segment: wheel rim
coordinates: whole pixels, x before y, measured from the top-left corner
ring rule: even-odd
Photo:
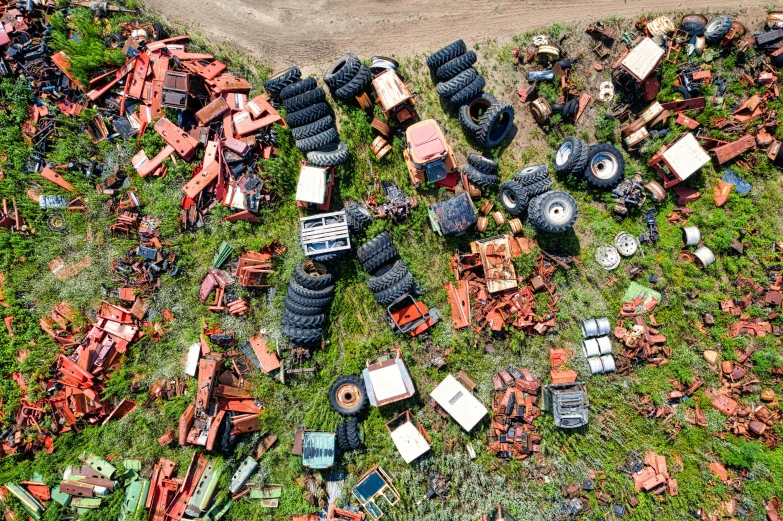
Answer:
[[[517,200],[516,195],[513,191],[509,190],[504,190],[501,197],[502,197],[503,203],[506,207],[512,208],[517,205]]]
[[[556,160],[558,165],[562,165],[566,163],[570,157],[572,153],[573,147],[571,143],[563,143],[556,153]]]
[[[509,123],[509,113],[503,112],[498,119],[497,119],[490,132],[490,139],[494,141],[500,138],[503,134]]]
[[[548,220],[554,224],[561,225],[569,221],[572,213],[569,206],[562,201],[554,201],[548,205],[547,210]]]
[[[336,402],[343,408],[348,409],[352,409],[360,403],[361,392],[357,386],[353,384],[344,384],[339,387],[336,394]]]
[[[326,275],[327,272],[325,266],[311,261],[307,261],[302,265],[302,269],[304,273],[313,278],[317,278]]]
[[[468,110],[468,114],[470,118],[474,123],[478,123],[482,116],[485,111],[490,107],[490,103],[484,99],[477,99],[470,104]]]
[[[614,155],[603,152],[598,152],[591,160],[590,166],[592,173],[598,178],[604,180],[613,178],[617,173],[619,166],[617,159]]]

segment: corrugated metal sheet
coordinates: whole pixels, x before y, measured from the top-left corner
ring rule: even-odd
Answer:
[[[316,469],[324,469],[329,468],[334,464],[335,454],[335,443],[336,437],[334,433],[318,432],[304,432],[303,448],[303,466]]]

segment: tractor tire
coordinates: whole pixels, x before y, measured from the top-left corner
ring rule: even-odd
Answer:
[[[486,85],[486,82],[483,76],[477,74],[477,77],[467,86],[449,98],[449,103],[455,106],[460,106],[471,101],[480,95]],[[486,114],[481,118],[486,117]]]
[[[553,183],[553,179],[548,176],[547,177],[537,182],[523,187],[526,193],[529,200],[548,191],[552,188]]]
[[[475,168],[485,174],[496,175],[498,171],[498,164],[494,161],[478,154],[473,153],[469,153],[467,157],[467,162]]]
[[[307,260],[297,265],[294,271],[293,278],[298,284],[305,288],[312,290],[321,290],[333,284],[334,275],[327,266],[317,262]]]
[[[584,169],[585,164],[587,160],[587,152],[590,146],[575,137],[567,137],[560,146],[556,152],[554,163],[554,168],[556,172],[571,175],[580,175]]]
[[[496,101],[494,97],[488,93],[482,93],[481,96],[469,103],[464,104],[459,107],[458,114],[458,119],[463,128],[471,137],[475,138],[480,129],[480,120],[483,115]]]
[[[277,74],[265,82],[264,83],[264,89],[273,96],[277,96],[282,90],[300,79],[301,75],[300,69],[296,66],[294,66]]]
[[[501,184],[499,190],[499,199],[501,204],[508,213],[512,215],[522,215],[528,206],[528,199],[526,191],[518,181],[508,180]]]
[[[351,449],[354,450],[360,448],[362,442],[361,439],[361,435],[358,421],[355,417],[351,417],[345,422],[346,426],[346,436]]]
[[[490,174],[486,174],[469,164],[468,164],[463,167],[463,171],[471,183],[482,189],[490,189],[495,187],[498,185],[499,179],[497,175]]]
[[[393,286],[403,279],[409,272],[406,266],[402,260],[396,260],[393,264],[389,265],[388,269],[377,274],[369,279],[367,283],[368,288],[374,293],[378,293],[386,290]]]
[[[346,428],[347,422],[340,422],[337,427],[336,434],[336,443],[339,448],[343,453],[351,451],[351,446],[347,436]]]
[[[463,54],[466,52],[466,46],[463,40],[460,39],[440,49],[426,58],[426,63],[429,69],[434,72],[441,66]]]
[[[691,36],[699,36],[703,35],[707,24],[707,18],[700,14],[690,14],[683,17],[681,25],[682,30],[689,34]]]
[[[345,255],[346,251],[340,251],[328,253],[318,254],[310,256],[312,260],[323,263],[328,263],[333,262],[339,259]]]
[[[547,165],[545,164],[533,164],[518,170],[514,175],[514,180],[518,182],[523,186],[529,186],[541,181],[550,177]]]
[[[342,416],[354,416],[360,414],[364,409],[368,403],[367,392],[365,388],[363,380],[357,376],[350,375],[338,377],[332,385],[329,392],[329,401],[332,409]]]
[[[325,101],[326,97],[325,91],[320,87],[287,99],[283,101],[283,106],[287,112],[294,112],[308,107],[317,103]]]
[[[152,23],[152,37],[154,41],[163,40],[169,38],[168,34],[161,23]]]
[[[351,233],[361,233],[372,221],[372,215],[366,207],[355,202],[350,202],[345,207],[348,224],[349,229]]]
[[[289,301],[300,306],[308,308],[317,308],[320,310],[329,305],[333,299],[333,295],[328,297],[320,298],[309,298],[301,295],[294,291],[288,291],[285,298],[287,302]],[[302,313],[296,312],[299,314],[308,314],[306,313]],[[291,311],[296,311],[292,307]]]
[[[410,292],[414,284],[413,276],[409,271],[402,279],[392,286],[384,290],[374,294],[376,301],[380,304],[385,306],[389,305],[402,296]]]
[[[345,101],[351,100],[365,89],[372,79],[372,74],[369,68],[362,64],[353,79],[344,86],[336,90],[334,93],[337,97]]]
[[[286,115],[286,123],[293,128],[300,127],[315,122],[328,115],[330,115],[330,106],[325,102],[321,102],[301,110]]]
[[[600,144],[590,147],[589,158],[584,170],[584,176],[589,183],[594,186],[603,188],[615,186],[621,182],[624,177],[625,167],[624,158],[621,151],[611,145],[605,144]]]
[[[577,204],[573,197],[569,194],[561,191],[549,191],[533,199],[530,203],[528,210],[529,221],[539,232],[554,233],[561,233],[572,228],[578,214]]]
[[[680,85],[673,88],[674,93],[679,95],[679,97],[675,97],[675,99],[680,99],[684,100],[691,99],[692,96],[690,91],[683,85]]]
[[[294,139],[297,140],[308,138],[321,133],[331,128],[335,128],[334,119],[328,115],[312,123],[291,129]]]
[[[326,320],[326,314],[308,315],[298,315],[287,309],[283,316],[283,324],[288,325],[292,327],[304,329],[310,329],[323,326]]]
[[[321,314],[323,311],[324,306],[305,306],[300,304],[289,298],[292,295],[286,295],[285,300],[285,309],[297,315],[310,316]]]
[[[393,259],[398,256],[398,251],[394,245],[391,245],[379,251],[373,256],[362,263],[366,271],[373,275],[382,267]]]
[[[478,76],[478,74],[475,69],[471,68],[462,72],[453,78],[445,82],[440,83],[436,86],[436,90],[439,95],[443,97],[449,97],[459,92],[472,83]]]
[[[731,27],[732,21],[732,17],[728,15],[722,15],[716,17],[707,24],[704,31],[704,37],[708,43],[714,43],[720,41],[728,32]]]
[[[362,264],[381,250],[390,246],[393,245],[391,233],[384,231],[357,249],[356,255],[358,259]]]
[[[292,326],[288,324],[283,324],[282,329],[283,335],[287,337],[292,343],[307,346],[313,346],[319,343],[323,334],[323,329],[319,327],[305,329]]]
[[[310,137],[295,141],[296,148],[305,153],[323,149],[327,147],[330,144],[337,142],[339,138],[336,128],[333,127],[321,133]]]
[[[333,91],[342,87],[352,80],[361,67],[361,63],[358,57],[353,52],[348,52],[333,62],[324,74],[323,79],[325,84]]]
[[[344,163],[348,161],[350,157],[349,149],[345,143],[341,142],[337,143],[333,143],[319,150],[308,152],[307,157],[308,162],[313,165],[323,167],[336,166]]]
[[[499,145],[508,135],[512,131],[514,116],[514,110],[510,103],[503,101],[499,101],[492,104],[484,114],[479,122],[479,129],[475,137],[484,148],[493,148]]]
[[[293,292],[302,297],[315,300],[327,298],[331,299],[334,297],[335,287],[334,285],[324,287],[320,289],[309,289],[299,284],[292,278],[289,284],[289,293]]]
[[[435,72],[436,77],[441,81],[447,81],[463,71],[473,66],[473,65],[477,60],[477,55],[472,49],[463,54],[447,62],[438,68]]]
[[[317,81],[313,78],[306,78],[292,84],[280,91],[279,97],[283,101],[305,93],[311,91],[317,87]]]

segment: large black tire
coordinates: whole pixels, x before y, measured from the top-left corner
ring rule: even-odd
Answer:
[[[317,87],[317,81],[313,78],[305,78],[286,87],[280,92],[279,96],[282,101],[284,101],[312,90]]]
[[[470,84],[478,77],[478,74],[473,67],[462,72],[453,78],[445,82],[440,83],[436,86],[436,90],[440,96],[449,97],[459,92]]]
[[[479,129],[476,135],[477,140],[486,148],[492,148],[498,146],[508,135],[512,129],[514,117],[514,110],[510,103],[503,101],[497,101],[484,113],[479,123]]]
[[[546,164],[533,164],[518,170],[514,175],[514,179],[523,186],[528,186],[541,181],[550,177],[547,166]]]
[[[398,256],[398,251],[394,245],[391,245],[379,251],[379,252],[362,263],[366,271],[373,275],[382,267]]]
[[[299,315],[310,316],[320,314],[323,312],[324,306],[308,306],[302,305],[290,298],[294,294],[290,294],[285,296],[285,309],[295,314]],[[298,301],[299,297],[295,296]]]
[[[624,158],[621,151],[609,144],[599,144],[591,147],[587,164],[584,170],[584,175],[587,181],[594,186],[603,188],[606,187],[612,187],[621,182],[624,177],[625,167]]]
[[[350,156],[349,150],[346,144],[342,142],[331,145],[317,151],[307,152],[307,158],[308,162],[315,166],[325,167],[332,166],[336,166],[347,162]]]
[[[329,393],[329,401],[332,408],[339,414],[343,416],[354,416],[360,414],[366,406],[368,401],[366,390],[362,379],[357,376],[350,375],[338,377],[331,387]]]
[[[437,68],[435,74],[439,80],[446,81],[452,78],[461,72],[473,66],[473,65],[477,60],[477,55],[472,49],[449,61]]]
[[[480,129],[480,120],[483,115],[497,100],[490,94],[485,92],[469,103],[466,103],[460,106],[458,112],[458,119],[466,133],[475,138]]]
[[[344,86],[336,90],[334,93],[337,97],[343,100],[351,100],[365,89],[372,79],[372,73],[368,67],[362,64],[354,77]]]
[[[323,78],[324,82],[330,89],[335,90],[342,87],[352,80],[361,66],[359,58],[353,52],[348,52],[333,62],[324,74]]]
[[[674,97],[677,99],[683,99],[681,100],[691,99],[692,96],[690,91],[683,85],[680,85],[673,88],[674,93],[680,95]]]
[[[463,166],[463,170],[469,181],[476,186],[485,189],[493,188],[498,185],[499,179],[497,175],[491,174],[486,174],[469,164]]]
[[[294,139],[297,140],[308,138],[316,135],[335,127],[334,120],[331,115],[328,115],[312,123],[291,129]]]
[[[294,291],[288,291],[285,298],[287,301],[302,307],[309,308],[318,308],[321,310],[330,304],[334,295],[322,298],[309,298],[301,295]],[[291,306],[290,309],[298,314],[306,314],[308,313],[298,311]]]
[[[336,441],[337,445],[342,452],[348,452],[351,450],[351,446],[347,436],[346,428],[347,422],[343,421],[338,424],[336,432]]]
[[[315,328],[300,328],[286,324],[282,324],[282,331],[285,336],[295,344],[299,344],[305,346],[312,346],[318,344],[323,334],[323,329],[319,327]]]
[[[317,135],[302,139],[295,142],[297,148],[303,152],[309,152],[326,148],[330,144],[338,141],[339,137],[336,128],[332,127]]]
[[[483,156],[473,153],[469,153],[467,157],[467,162],[475,168],[482,172],[486,174],[496,175],[498,171],[498,164],[494,161]]]
[[[539,181],[523,187],[526,193],[529,200],[548,191],[552,188],[553,183],[553,179],[548,176]]]
[[[459,106],[463,104],[471,101],[480,95],[486,84],[485,78],[479,74],[470,84],[449,98],[449,103],[455,106]]]
[[[350,417],[346,422],[346,436],[351,449],[354,450],[360,448],[361,444],[361,437],[358,420],[354,417]]]
[[[351,201],[345,207],[349,230],[353,233],[361,233],[372,221],[372,215],[364,205]]]
[[[333,284],[334,276],[330,269],[325,265],[314,261],[306,260],[296,266],[293,275],[293,279],[300,285],[305,288],[312,290],[321,290]]]
[[[325,101],[326,97],[325,92],[321,87],[317,88],[287,99],[283,101],[283,105],[287,112],[294,112],[308,107],[317,103]]]
[[[330,108],[328,104],[324,102],[321,102],[306,108],[302,110],[287,114],[286,119],[287,124],[291,127],[294,128],[306,125],[314,122],[330,114]]]
[[[294,313],[287,309],[283,317],[283,324],[302,329],[309,329],[321,327],[325,324],[326,318],[325,314],[307,315],[299,315]]]
[[[700,14],[690,14],[683,17],[681,28],[691,36],[699,36],[703,35],[707,24],[707,18]]]
[[[320,289],[310,289],[298,283],[292,278],[289,284],[289,293],[293,292],[300,296],[308,299],[317,300],[327,298],[331,299],[334,295],[335,287],[334,285],[327,286]]]
[[[400,281],[385,290],[375,293],[374,295],[377,302],[382,305],[387,306],[405,294],[410,292],[414,284],[413,276],[409,271]]]
[[[574,137],[567,137],[560,146],[556,152],[554,163],[554,168],[556,172],[571,175],[581,175],[584,169],[588,156],[587,152],[589,149],[589,145]]]
[[[538,196],[531,201],[528,210],[528,215],[530,223],[540,232],[553,233],[561,233],[566,231],[572,227],[578,214],[577,204],[573,197],[569,194],[561,191],[550,191]]]
[[[357,249],[356,255],[358,260],[363,264],[367,260],[383,249],[393,244],[392,237],[388,231],[384,231]]]
[[[712,43],[717,42],[722,39],[728,32],[732,23],[732,17],[728,15],[720,15],[709,22],[705,28],[704,33],[704,37],[708,43]]]
[[[466,52],[466,47],[464,41],[460,39],[445,46],[426,58],[426,63],[429,69],[434,72],[439,67],[451,60],[461,55]]]
[[[517,181],[509,180],[501,184],[499,190],[499,199],[501,204],[508,213],[512,215],[522,215],[527,208],[528,204],[527,191]]]
[[[297,81],[301,76],[301,70],[296,66],[294,66],[277,74],[265,82],[264,83],[264,89],[272,95],[276,96],[285,88]]]
[[[367,285],[372,292],[376,293],[384,291],[393,286],[405,277],[409,272],[406,266],[402,260],[398,260],[389,266],[387,270],[380,272],[368,280]]]

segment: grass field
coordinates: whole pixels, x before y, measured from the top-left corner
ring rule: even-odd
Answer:
[[[733,282],[741,274],[766,285],[769,272],[781,269],[781,260],[773,255],[773,242],[781,238],[782,173],[759,151],[760,161],[751,172],[732,164],[731,168],[754,185],[748,196],[731,195],[725,208],[716,208],[710,195],[723,169],[709,164],[687,184],[703,193],[687,223],[698,227],[718,261],[705,271],[675,260],[681,245],[680,227],[665,220],[676,205],[673,195],[657,209],[661,238],[609,274],[594,262],[595,250],[623,230],[637,235],[645,230],[638,209],[621,223],[612,218],[610,194],[589,189],[583,180],[557,178],[555,185],[573,194],[580,206],[574,233],[541,237],[527,224],[524,232],[546,249],[576,255],[584,264],[554,275],[560,301],[557,334],[531,337],[509,330],[501,337],[451,329],[444,283],[452,279],[449,259],[481,234],[441,239],[428,228],[425,203],[449,197],[445,191],[420,190],[421,203],[405,224],[374,220],[366,237],[388,229],[429,305],[438,307],[447,318],[432,331],[431,343],[449,352],[447,369],[424,368],[429,356],[422,340],[392,335],[366,284],[368,275],[351,255],[336,263],[337,293],[330,310],[326,349],[313,351],[314,373],[289,378],[285,384],[258,373],[252,377],[252,392],[264,403],[263,428],[279,437],[278,445],[260,460],[270,482],[284,485],[280,508],[269,511],[250,501],[235,501],[227,519],[287,519],[317,510],[306,502],[301,458],[290,455],[296,427],[333,431],[341,418],[329,408],[328,389],[338,374],[359,374],[367,359],[395,346],[401,348],[418,391],[412,399],[368,411],[361,424],[365,449],[347,454],[339,464],[347,475],[340,503],[351,502],[350,488],[369,467],[380,463],[393,479],[403,499],[396,507],[382,507],[391,521],[473,521],[500,501],[522,520],[554,519],[564,502],[562,491],[568,483],[582,483],[590,470],[600,472],[599,487],[621,506],[638,497],[631,519],[681,520],[699,506],[710,512],[724,500],[736,496],[751,520],[765,519],[763,501],[783,493],[783,451],[721,434],[726,420],[699,391],[694,398],[708,415],[708,428],[685,423],[681,405],[670,423],[642,417],[633,407],[644,393],[661,405],[674,383],[703,379],[708,387],[720,385],[718,374],[700,355],[706,349],[717,350],[723,360],[736,360],[738,351],[754,346],[752,373],[780,396],[783,388],[769,369],[783,363],[779,338],[728,338],[727,326],[736,319],[717,310],[719,301],[743,296]],[[186,348],[199,338],[202,318],[235,333],[240,342],[264,329],[274,342],[285,343],[280,330],[284,294],[295,265],[304,258],[296,241],[299,216],[293,198],[301,157],[288,129],[279,128],[279,154],[262,165],[277,183],[280,202],[262,213],[261,224],[218,222],[226,210],[214,209],[204,228],[195,233],[178,233],[180,190],[192,167],[179,160],[164,179],[139,179],[129,164],[136,142],[110,141],[95,147],[79,129],[82,122],[62,120],[60,139],[49,160],[60,164],[89,157],[127,170],[143,204],[143,213],[161,219],[161,232],[186,272],[181,278],[167,278],[151,300],[149,320],[158,322],[165,307],[175,314],[169,330],[157,343],[146,338],[134,344],[107,385],[106,398],[133,398],[143,402],[148,387],[161,378],[183,377]],[[112,280],[111,262],[138,242],[108,235],[113,219],[105,210],[106,196],[96,195],[92,180],[66,175],[86,200],[88,213],[69,213],[67,234],[49,232],[39,207],[24,195],[32,176],[23,169],[30,157],[19,136],[30,91],[5,79],[0,86],[0,101],[12,110],[0,114],[0,150],[5,150],[0,195],[16,202],[37,233],[28,238],[0,231],[0,271],[6,276],[4,316],[14,315],[14,338],[0,330],[0,389],[6,421],[12,421],[21,391],[6,375],[20,370],[34,398],[42,396],[41,381],[58,350],[38,326],[38,319],[64,299],[90,313],[118,284]],[[525,367],[546,382],[550,347],[570,347],[575,353],[572,366],[587,383],[590,400],[590,426],[573,432],[556,429],[547,413],[535,422],[543,437],[541,457],[504,465],[485,449],[486,422],[467,434],[427,406],[428,394],[447,373],[463,369],[478,384],[477,397],[490,404],[493,372],[505,367]],[[172,459],[184,473],[194,448],[158,446],[157,438],[172,427],[195,395],[195,379],[184,396],[138,408],[119,421],[56,437],[55,451],[0,459],[0,483],[19,482],[38,472],[53,486],[83,452],[117,458]],[[635,280],[663,293],[656,315],[672,353],[667,366],[634,368],[631,374],[592,376],[579,346],[582,318],[617,317],[632,265],[644,270]],[[511,46],[490,41],[477,46],[478,66],[496,97],[514,101],[518,131],[512,143],[491,152],[499,161],[503,181],[526,164],[550,161],[563,136],[575,135],[592,143],[620,140],[613,121],[603,118],[604,106],[595,102],[575,127],[554,120],[548,128],[538,128],[512,90],[524,82],[511,57],[512,46],[525,47],[535,33],[519,35]],[[277,294],[257,291],[247,295],[253,311],[241,319],[212,314],[198,301],[198,288],[221,241],[231,242],[236,252],[259,249],[275,239],[288,247],[271,278]],[[338,168],[334,204],[362,199],[379,180],[393,180],[413,194],[402,156],[403,138],[395,137],[392,152],[380,162],[371,154],[369,117],[355,106],[333,103],[339,115],[340,135],[352,150],[351,162]],[[461,164],[475,145],[466,138],[453,112],[440,102],[422,56],[402,57],[400,74],[410,82],[421,116],[441,122]],[[667,456],[681,493],[661,501],[647,493],[635,493],[631,479],[617,469],[632,455],[650,449]],[[403,410],[410,408],[431,434],[433,450],[410,466],[402,462],[383,424]],[[583,26],[553,26],[540,30],[555,39],[568,33],[565,48],[584,55],[571,73],[593,94],[609,72],[595,72]],[[749,90],[737,82],[745,62],[728,52],[712,61],[713,71],[730,80],[725,107],[745,100]],[[195,45],[209,49],[252,82],[256,93],[270,71],[252,60],[196,39]],[[626,157],[627,175],[640,170],[648,181],[657,178],[645,161],[682,129],[671,123],[673,132]],[[259,436],[245,436],[230,455],[209,455],[225,462],[221,496],[234,469],[255,446]],[[431,468],[451,476],[451,491],[445,503],[423,500]],[[90,255],[93,265],[65,282],[55,279],[46,265],[58,256],[70,264]],[[744,489],[737,493],[715,479],[708,469],[710,461],[721,461],[734,472],[745,472]],[[123,489],[112,494],[103,508],[81,517],[86,520],[116,520]],[[607,519],[609,508],[590,494],[590,508],[580,519]],[[661,101],[671,100],[674,65],[664,64]],[[89,17],[71,22],[87,42],[103,35],[99,29],[88,30]],[[163,141],[152,131],[141,142],[148,155],[157,153]],[[693,116],[704,124],[730,111],[711,107]],[[702,334],[695,326],[706,311],[716,314],[716,325]],[[728,245],[744,230],[745,255],[731,256]],[[535,253],[518,260],[520,274],[528,275],[535,263]],[[607,20],[619,31],[633,31],[633,20]],[[44,520],[61,519],[66,510],[53,503]],[[540,95],[554,99],[560,92],[544,85]],[[484,237],[507,231],[491,222]],[[130,393],[130,382],[143,381],[141,393]],[[478,451],[475,462],[467,457],[468,442]],[[782,114],[783,103],[775,99],[768,107]],[[15,356],[22,348],[31,352],[22,363]],[[763,317],[766,311],[753,306],[748,313]],[[759,402],[756,393],[743,400]]]

